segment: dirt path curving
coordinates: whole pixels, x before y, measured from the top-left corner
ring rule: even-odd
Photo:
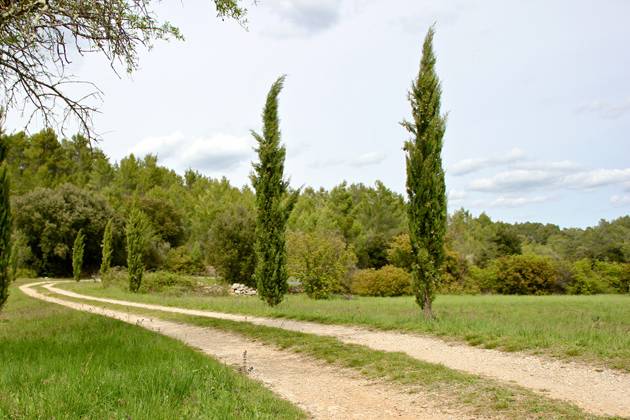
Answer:
[[[20,290],[31,297],[77,310],[105,316],[139,326],[179,340],[227,364],[244,368],[252,378],[260,381],[277,394],[302,408],[316,419],[460,419],[473,417],[452,409],[437,406],[428,396],[416,393],[410,394],[401,387],[365,380],[352,370],[332,367],[310,358],[287,351],[283,351],[248,340],[239,335],[228,333],[214,329],[182,324],[65,300],[42,294],[31,288],[43,284],[38,282],[20,286]],[[246,363],[244,367],[244,352],[246,352]]]
[[[76,298],[160,311],[244,322],[318,335],[334,337],[345,343],[360,344],[373,349],[394,352],[401,352],[420,360],[442,364],[446,367],[520,385],[550,397],[570,402],[587,411],[595,414],[630,417],[630,374],[609,369],[601,369],[578,363],[555,360],[519,353],[507,353],[495,350],[477,348],[465,345],[448,343],[435,338],[399,332],[376,331],[354,326],[329,325],[310,322],[258,317],[133,302],[87,296],[54,287],[55,282],[43,286],[54,293]]]

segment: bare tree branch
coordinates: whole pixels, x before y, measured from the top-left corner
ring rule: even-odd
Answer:
[[[67,73],[72,54],[84,55],[96,53],[106,57],[115,73],[122,67],[129,74],[138,68],[138,49],[151,48],[153,40],[183,39],[179,29],[167,22],[159,22],[149,6],[157,0],[0,0],[0,88],[4,95],[1,105],[7,109],[18,108],[24,113],[30,112],[27,122],[27,127],[36,115],[40,115],[47,126],[60,124],[62,131],[71,118],[79,124],[81,132],[90,139],[95,139],[92,118],[102,100],[102,93],[93,83],[79,81]],[[241,0],[213,0],[218,17],[233,19],[245,26],[246,9],[240,6]],[[84,85],[89,91],[77,95],[69,92],[70,85]],[[61,119],[57,116],[61,108]]]

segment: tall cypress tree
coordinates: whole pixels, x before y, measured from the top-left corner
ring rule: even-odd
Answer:
[[[100,270],[101,275],[106,274],[109,270],[111,266],[112,252],[113,223],[110,218],[105,228],[102,243],[102,260]]]
[[[10,199],[10,191],[9,172],[8,165],[5,161],[7,150],[7,146],[3,137],[2,124],[4,120],[4,110],[0,107],[0,310],[8,298],[8,290],[9,284],[13,279],[10,271],[12,246],[11,241],[12,220],[11,216]]]
[[[278,113],[278,96],[283,87],[285,77],[281,76],[272,86],[268,94],[262,117],[264,126],[262,135],[252,131],[254,137],[258,144],[257,151],[259,159],[258,163],[253,164],[254,171],[251,176],[252,183],[256,193],[256,206],[257,210],[255,251],[257,260],[254,276],[256,280],[258,295],[271,306],[279,304],[288,290],[286,261],[285,234],[287,221],[297,199],[297,192],[289,193],[289,183],[284,178],[284,164],[286,153],[285,147],[281,143]]]
[[[4,160],[4,150],[1,137],[0,138],[0,307],[1,309],[8,297],[8,288],[12,278],[10,272],[11,248],[11,228],[12,224],[9,194],[10,190],[8,169],[7,164]]]
[[[126,228],[127,254],[127,263],[129,282],[129,287],[130,291],[135,292],[139,290],[142,280],[144,270],[143,259],[144,240],[143,236],[144,226],[144,216],[142,212],[136,208],[132,208],[127,221]]]
[[[76,281],[80,280],[82,270],[84,253],[85,245],[85,237],[81,228],[78,232],[73,245],[73,256],[72,260],[73,264],[73,276]]]
[[[435,72],[436,59],[433,50],[434,30],[431,26],[424,40],[419,74],[412,84],[408,97],[412,110],[412,121],[402,121],[402,126],[411,134],[411,138],[405,142],[407,177],[406,186],[408,197],[408,219],[413,258],[412,275],[412,285],[417,302],[423,310],[425,318],[429,319],[433,318],[432,305],[436,288],[441,280],[441,268],[444,261],[444,242],[447,220],[447,208],[444,172],[442,167],[441,154],[446,123],[446,116],[440,114],[441,89],[440,82]]]

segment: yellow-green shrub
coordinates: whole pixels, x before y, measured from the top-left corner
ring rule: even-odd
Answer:
[[[411,275],[403,269],[391,265],[387,265],[377,270],[371,269],[356,270],[352,278],[352,293],[365,296],[398,296],[411,294]]]

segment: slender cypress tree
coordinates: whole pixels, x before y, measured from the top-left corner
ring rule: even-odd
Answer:
[[[79,282],[83,265],[84,250],[85,248],[85,237],[81,228],[78,232],[73,245],[73,256],[72,260],[73,264],[73,275],[75,280]]]
[[[129,282],[129,287],[130,291],[135,292],[139,290],[142,280],[144,270],[143,259],[143,253],[144,243],[143,234],[144,226],[143,214],[137,208],[133,208],[131,211],[127,221],[126,228],[127,256],[127,263]]]
[[[287,221],[297,199],[297,192],[289,193],[289,183],[283,178],[284,164],[286,153],[285,147],[281,144],[281,136],[279,128],[278,107],[278,96],[283,87],[285,77],[281,76],[272,86],[268,94],[262,117],[264,126],[262,135],[252,131],[254,137],[258,144],[257,151],[259,159],[258,163],[253,164],[254,171],[251,176],[252,183],[256,193],[256,205],[257,211],[255,252],[257,261],[254,276],[256,281],[258,295],[271,306],[279,304],[288,290],[286,261],[285,234]]]
[[[8,290],[9,284],[12,280],[12,276],[10,272],[11,253],[12,249],[11,240],[12,221],[10,203],[10,192],[9,173],[7,163],[4,162],[7,152],[3,137],[2,125],[4,113],[0,107],[0,310],[8,298]]]
[[[407,177],[406,185],[408,197],[408,220],[413,259],[412,274],[412,285],[417,302],[423,310],[425,318],[429,319],[433,318],[432,305],[436,288],[441,280],[441,269],[444,259],[444,241],[447,219],[447,207],[444,174],[441,158],[441,153],[446,123],[446,116],[440,114],[441,89],[440,82],[435,72],[436,59],[433,50],[434,30],[432,26],[425,37],[419,74],[412,84],[408,97],[412,110],[412,121],[402,121],[402,126],[411,134],[411,138],[405,142]]]
[[[113,225],[111,218],[106,225],[104,232],[102,243],[102,260],[100,270],[101,275],[106,274],[109,270],[111,266],[112,252],[112,247]]]
[[[1,309],[8,297],[8,288],[12,278],[10,271],[11,239],[11,213],[9,195],[9,177],[7,163],[0,161],[0,307]]]

